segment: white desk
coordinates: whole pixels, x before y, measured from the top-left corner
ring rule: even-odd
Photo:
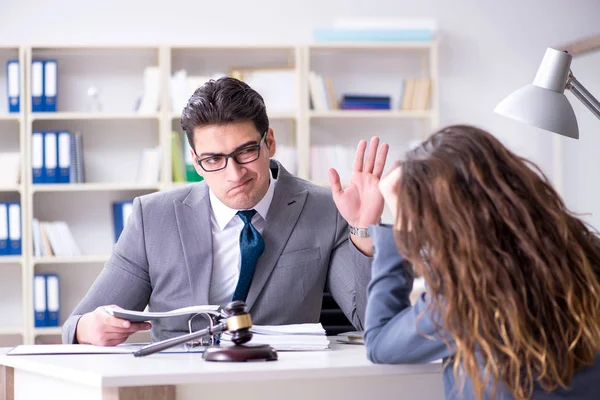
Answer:
[[[54,355],[8,356],[0,353],[0,384],[3,371],[9,386],[7,400],[34,399],[64,399],[116,400],[131,399],[160,400],[211,399],[218,398],[303,400],[324,399],[362,400],[383,398],[435,400],[443,400],[443,387],[440,363],[416,365],[374,365],[367,360],[364,346],[332,343],[332,350],[313,352],[278,352],[279,360],[268,362],[228,363],[203,361],[202,354],[156,354],[139,358],[129,354],[97,355]],[[0,391],[0,399],[5,389]]]

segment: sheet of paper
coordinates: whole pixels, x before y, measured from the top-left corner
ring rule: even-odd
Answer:
[[[307,334],[308,335],[320,334],[325,335],[325,331],[321,323],[306,323],[302,324],[274,325],[253,325],[250,329],[252,332],[267,335],[271,334],[278,335],[286,334],[297,335]]]
[[[186,307],[164,312],[136,311],[131,310],[117,309],[109,307],[104,308],[108,313],[116,317],[128,320],[134,322],[148,321],[154,319],[176,316],[187,315],[191,315],[201,313],[207,313],[215,315],[219,315],[218,311],[219,307],[218,305],[202,305],[200,306],[194,306]]]

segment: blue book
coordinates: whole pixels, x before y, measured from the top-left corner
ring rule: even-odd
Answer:
[[[39,184],[44,183],[45,179],[44,154],[44,132],[34,131],[32,134],[31,142],[31,146],[32,174],[32,184]]]
[[[37,59],[33,59],[31,63],[31,112],[44,112],[44,104],[43,100],[44,90],[44,61]]]
[[[44,70],[44,76],[43,105],[43,111],[48,112],[56,112],[57,104],[57,89],[58,85],[57,60],[43,60]]]
[[[60,314],[60,291],[59,278],[58,274],[54,273],[45,273],[46,289],[46,326],[53,327],[59,326]]]
[[[19,60],[7,60],[7,89],[9,112],[12,113],[20,113],[20,87],[21,83],[20,76]]]
[[[9,238],[9,234],[8,217],[9,219],[8,210],[8,204],[4,203],[0,203],[0,256],[5,256],[9,254],[8,249]]]
[[[128,219],[132,212],[133,200],[126,200],[128,201],[114,202],[112,206],[113,210],[114,239],[117,243],[122,232],[125,228]]]
[[[47,320],[47,302],[46,279],[45,274],[35,273],[33,280],[33,293],[34,297],[33,301],[34,311],[34,323],[35,327],[45,327]]]
[[[21,204],[18,202],[7,202],[8,212],[8,255],[22,255],[22,235],[21,212]]]
[[[58,136],[56,132],[43,132],[44,140],[44,173],[44,183],[52,184],[57,183],[58,159]]]
[[[58,163],[56,175],[57,175],[57,183],[71,183],[71,173],[73,162],[71,158],[72,146],[72,134],[68,131],[62,131],[58,133]]]

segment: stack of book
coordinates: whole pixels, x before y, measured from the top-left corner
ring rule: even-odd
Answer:
[[[253,334],[250,344],[265,344],[269,345],[278,351],[298,351],[321,350],[329,349],[330,342],[326,335],[326,332],[321,323],[308,323],[304,324],[276,325],[253,325],[250,329]],[[221,337],[222,343],[231,343],[231,333],[225,332]]]
[[[391,96],[383,95],[361,94],[344,94],[339,107],[344,110],[387,110],[391,109]]]

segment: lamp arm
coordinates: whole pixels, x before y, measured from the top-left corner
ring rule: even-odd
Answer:
[[[569,77],[567,84],[567,88],[600,120],[600,103],[570,72]]]

